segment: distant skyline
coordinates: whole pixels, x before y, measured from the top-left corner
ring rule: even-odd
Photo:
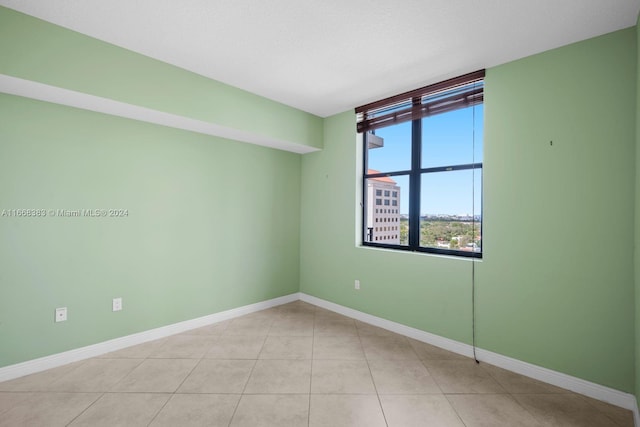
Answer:
[[[483,162],[483,104],[429,117],[423,120],[422,133],[422,155],[421,164],[422,168],[457,165]],[[423,174],[421,184],[421,214],[481,215],[481,171],[470,170],[463,170]],[[369,162],[368,167],[385,173],[410,169],[411,132],[411,121],[376,130],[376,134],[384,139],[384,147],[369,150],[368,154]],[[409,176],[393,176],[392,178],[401,188],[400,212],[406,215],[409,211],[408,198]],[[475,187],[475,192],[472,204],[472,194]]]

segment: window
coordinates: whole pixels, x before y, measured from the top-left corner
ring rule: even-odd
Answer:
[[[459,77],[356,108],[358,116],[358,132],[363,133],[364,152],[363,201],[363,244],[405,250],[472,257],[482,257],[482,220],[483,90],[484,70]],[[370,232],[375,217],[372,206],[373,194],[392,198],[384,200],[384,206],[400,207],[389,211],[389,222],[398,223],[399,235],[384,236],[384,243],[376,243],[375,233]],[[375,199],[375,204],[380,206],[380,199]]]

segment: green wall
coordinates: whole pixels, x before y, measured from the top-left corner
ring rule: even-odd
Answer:
[[[470,290],[468,285],[471,274],[471,261],[441,257],[435,257],[357,247],[356,242],[359,226],[358,180],[361,172],[359,144],[355,141],[355,114],[348,112],[325,119],[325,147],[323,151],[304,155],[302,162],[301,255],[301,291],[328,300],[372,314],[465,342],[470,342]],[[361,291],[354,291],[354,279],[362,280]]]
[[[635,383],[636,399],[640,408],[640,15],[636,27],[636,55],[637,60],[636,87],[636,152],[635,163],[636,167],[635,194],[635,256],[634,260],[635,270]]]
[[[4,94],[0,96],[0,209],[128,209],[128,218],[26,218],[0,216],[0,367],[296,292],[299,288],[300,155]],[[0,73],[221,125],[268,138],[316,148],[322,147],[322,119],[304,112],[0,6]],[[69,321],[53,324],[54,308],[63,306],[69,308]],[[124,311],[111,313],[111,298],[123,297]]]
[[[0,6],[0,73],[42,83],[204,121],[304,146],[322,148],[322,119],[318,117],[148,57],[115,46]]]
[[[485,215],[486,255],[482,266],[479,296],[479,341],[481,347],[618,389],[633,393],[633,269],[635,114],[636,50],[635,30],[628,29],[490,69],[487,77],[486,124]]]
[[[635,113],[636,36],[632,28],[544,53],[487,70],[485,96],[484,259],[476,264],[478,347],[628,392],[633,392],[634,338],[633,268]],[[348,112],[326,119],[324,151],[302,156],[301,291],[359,310],[466,343],[471,343],[471,260],[421,254],[402,253],[357,247],[357,230],[359,222],[360,149],[354,134],[354,113]],[[360,292],[353,289],[354,278],[363,281]]]
[[[0,366],[8,365],[299,291],[299,229],[300,155],[8,95],[0,95],[0,209],[128,209],[128,218],[55,217],[35,218],[0,217]],[[54,308],[68,306],[68,322],[54,324]],[[111,313],[111,298],[123,297],[124,311]]]

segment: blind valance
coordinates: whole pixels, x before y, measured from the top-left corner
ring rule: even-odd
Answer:
[[[377,101],[355,108],[357,116],[357,131],[360,133],[395,124],[470,106],[483,103],[483,82],[486,70],[480,70],[474,72]]]

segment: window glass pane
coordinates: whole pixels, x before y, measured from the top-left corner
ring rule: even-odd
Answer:
[[[474,252],[481,252],[481,218],[482,184],[481,169],[465,170],[429,173],[423,173],[421,179],[420,246]]]
[[[409,179],[407,175],[400,176],[366,179],[367,192],[366,197],[367,203],[366,210],[365,241],[382,244],[399,245],[408,245],[408,203]],[[378,190],[382,190],[388,196],[376,196]]]
[[[375,135],[370,133],[367,135],[368,147],[368,164],[367,168],[369,173],[384,172],[393,172],[409,170],[411,166],[411,122],[405,122],[400,124],[375,130]]]
[[[431,116],[422,119],[422,168],[458,165],[482,162],[483,122],[483,104]]]

